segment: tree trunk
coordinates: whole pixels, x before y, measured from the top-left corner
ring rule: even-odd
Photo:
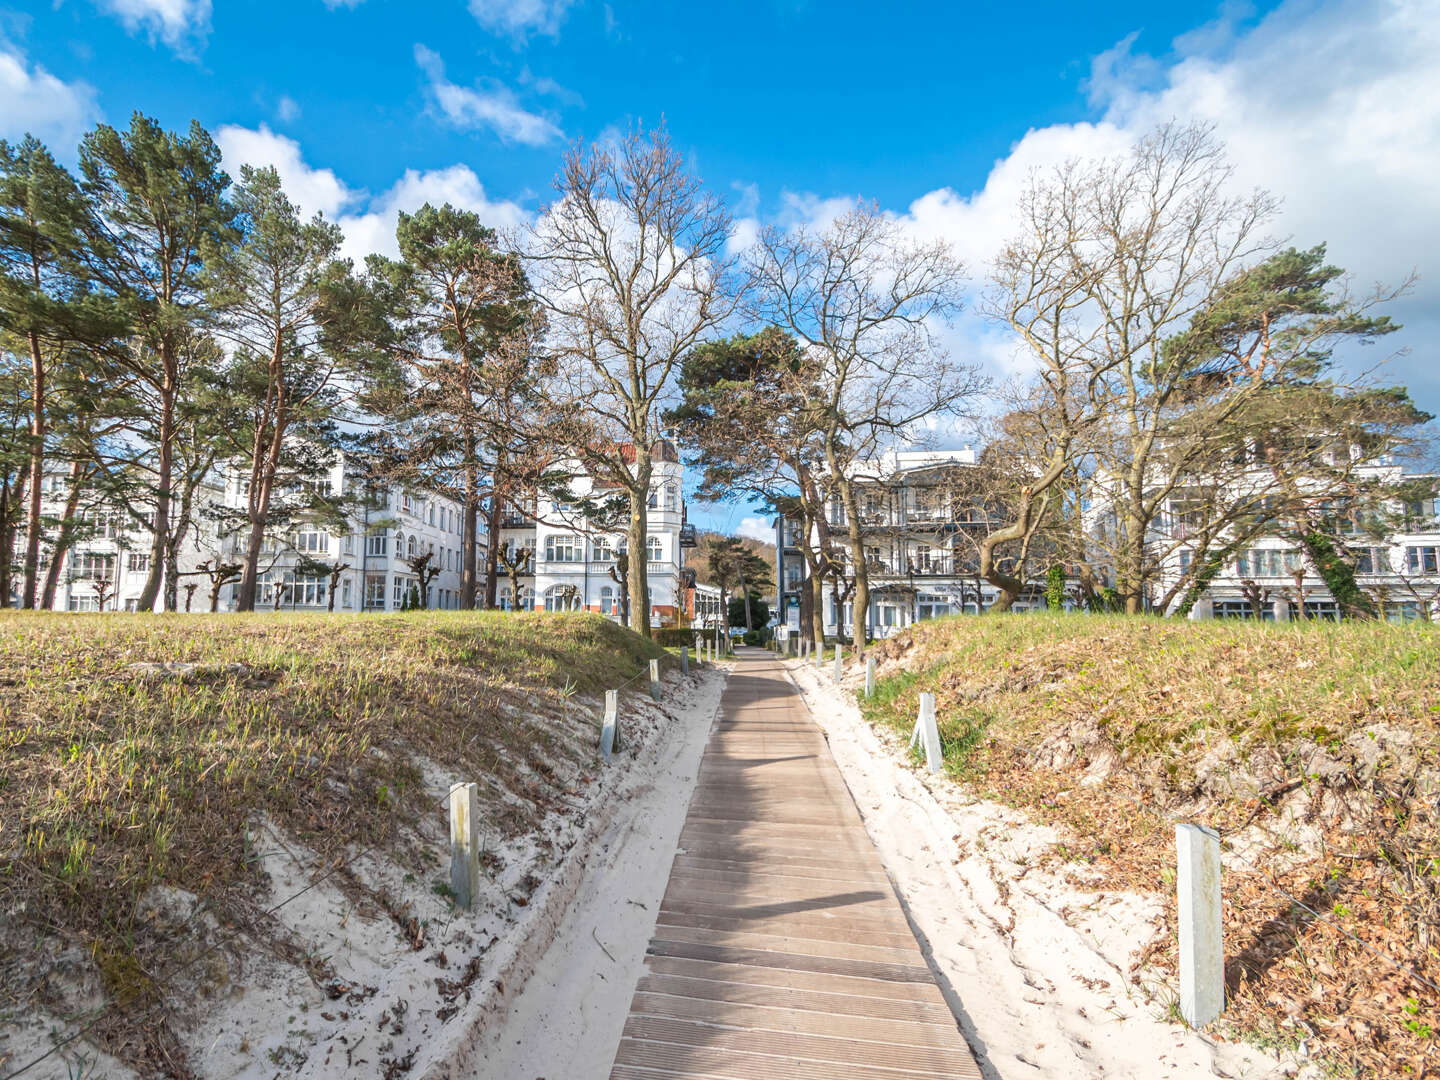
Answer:
[[[492,495],[487,524],[487,543],[485,582],[483,598],[483,605],[486,610],[493,610],[496,606],[499,564],[498,559],[501,540],[501,519],[504,502],[498,491]]]
[[[62,563],[73,541],[74,525],[79,503],[84,470],[79,461],[73,461],[69,473],[69,488],[52,555],[47,571],[39,606],[44,610],[53,609]]]
[[[35,608],[41,532],[41,508],[43,485],[45,422],[45,368],[38,335],[33,329],[29,334],[32,365],[31,440],[29,455],[29,500],[21,607],[27,609]]]
[[[630,517],[627,535],[630,550],[629,585],[628,593],[632,615],[632,629],[646,638],[652,637],[648,591],[648,523],[647,502],[652,470],[648,447],[642,447],[638,439],[634,446],[636,454],[634,484],[630,490]]]
[[[474,447],[475,439],[468,438],[466,458],[463,469],[465,486],[463,506],[461,590],[461,608],[465,610],[475,610],[477,590],[478,535],[479,513],[477,489],[478,485],[478,469]]]
[[[136,605],[137,611],[160,610],[162,577],[165,569],[166,541],[170,525],[171,482],[173,473],[175,428],[174,413],[176,390],[169,347],[162,345],[163,359],[167,373],[161,387],[160,416],[160,441],[157,466],[156,499],[149,574]]]
[[[851,556],[855,569],[855,589],[853,605],[853,623],[852,644],[857,661],[863,660],[869,620],[869,595],[868,568],[865,563],[864,541],[853,484],[846,478],[837,475],[838,486],[847,518],[848,534]]]

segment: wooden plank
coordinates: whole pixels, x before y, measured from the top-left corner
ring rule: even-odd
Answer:
[[[706,750],[647,954],[612,1068],[611,1080],[787,1080],[920,1080],[979,1076],[956,1022],[923,957],[861,818],[822,737],[778,663],[766,653],[744,653],[722,701],[722,715]]]

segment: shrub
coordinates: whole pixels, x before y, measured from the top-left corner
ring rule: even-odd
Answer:
[[[657,645],[667,648],[689,647],[693,649],[696,644],[696,630],[692,628],[661,628],[654,631],[654,640]]]
[[[754,646],[762,646],[766,643],[768,636],[768,631],[758,629],[754,629],[746,632],[743,637],[744,644]]]

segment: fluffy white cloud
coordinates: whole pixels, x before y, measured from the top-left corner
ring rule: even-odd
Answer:
[[[469,0],[469,11],[482,26],[492,31],[507,34],[521,41],[534,32],[555,38],[573,0]]]
[[[394,234],[399,212],[415,210],[427,202],[437,206],[447,203],[476,213],[484,223],[498,230],[514,230],[529,220],[529,213],[515,201],[489,199],[479,178],[468,166],[460,164],[430,171],[407,170],[399,180],[380,195],[372,197],[363,190],[350,188],[330,169],[318,169],[305,162],[298,141],[276,133],[263,124],[254,130],[232,125],[220,128],[215,135],[228,171],[237,176],[241,163],[259,167],[273,165],[279,173],[287,193],[306,214],[320,212],[341,226],[345,236],[341,253],[359,266],[370,253],[398,255]]]
[[[364,195],[348,188],[331,169],[314,169],[303,160],[297,140],[273,132],[263,123],[257,131],[230,124],[219,128],[214,137],[221,150],[225,167],[237,180],[242,163],[256,167],[275,166],[288,196],[307,213],[319,212],[332,219]]]
[[[118,17],[131,33],[141,30],[146,31],[152,40],[160,40],[182,55],[190,55],[197,45],[202,45],[209,32],[212,9],[211,0],[99,0],[101,7]]]
[[[282,95],[276,106],[276,115],[279,120],[286,123],[291,122],[298,118],[302,111],[300,106],[290,95]]]
[[[447,80],[441,56],[417,43],[414,51],[417,62],[429,80],[429,90],[435,105],[445,120],[455,127],[464,130],[489,128],[504,142],[538,146],[562,138],[562,132],[548,117],[524,109],[509,88],[492,81],[483,86],[463,87]]]
[[[498,230],[514,230],[530,219],[527,211],[517,203],[506,200],[492,200],[486,194],[480,180],[468,166],[457,164],[444,169],[425,171],[407,170],[402,178],[388,190],[371,201],[366,212],[342,216],[338,220],[347,237],[341,253],[361,264],[366,254],[375,253],[396,256],[395,227],[400,211],[412,211],[427,203],[437,206],[447,203],[476,213],[483,223]]]
[[[1049,126],[1026,133],[992,169],[980,191],[935,190],[919,196],[899,215],[919,236],[945,236],[978,277],[1014,227],[1016,200],[1030,171],[1075,158],[1118,154],[1155,125],[1174,119],[1210,123],[1229,148],[1238,189],[1264,187],[1284,199],[1274,234],[1301,247],[1327,241],[1331,260],[1351,272],[1359,292],[1376,282],[1398,283],[1414,270],[1421,274],[1416,290],[1389,310],[1407,329],[1386,343],[1412,348],[1387,374],[1410,385],[1433,410],[1440,407],[1440,220],[1440,78],[1440,0],[1289,0],[1245,31],[1224,18],[1177,39],[1164,60],[1134,53],[1132,36],[1094,59],[1088,87],[1092,103],[1103,111],[1099,122]],[[1012,357],[1000,336],[971,317],[962,334],[976,354],[1009,371]],[[823,222],[833,215],[837,200],[788,193],[779,219]],[[1386,355],[1384,346],[1360,354],[1369,364]]]
[[[775,540],[775,532],[773,524],[765,519],[757,516],[747,516],[742,519],[736,529],[736,536],[773,544]]]
[[[69,160],[83,134],[100,117],[95,90],[83,81],[67,83],[38,65],[30,65],[24,55],[0,38],[0,137],[15,141],[28,133],[44,141],[58,157]]]

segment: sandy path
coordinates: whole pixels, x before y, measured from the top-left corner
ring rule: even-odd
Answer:
[[[968,797],[952,782],[920,772],[908,764],[903,743],[870,727],[860,716],[851,687],[835,688],[828,663],[823,674],[794,660],[789,668],[821,728],[908,913],[909,919],[988,1080],[1032,1080],[1039,1077],[1127,1077],[1175,1080],[1219,1076],[1264,1080],[1295,1075],[1296,1069],[1255,1048],[1194,1033],[1164,1018],[1172,988],[1157,984],[1146,991],[1131,984],[1127,973],[1133,956],[1156,932],[1157,898],[1085,891],[1032,864],[1053,839],[1051,832],[1003,806]]]
[[[594,846],[572,906],[520,995],[511,1003],[507,1018],[477,1050],[472,1075],[508,1080],[602,1080],[607,1077],[629,1006],[694,786],[697,769],[718,710],[724,681],[714,678],[687,705],[683,727],[658,742],[653,759],[626,763],[632,774],[616,793],[622,807]]]

